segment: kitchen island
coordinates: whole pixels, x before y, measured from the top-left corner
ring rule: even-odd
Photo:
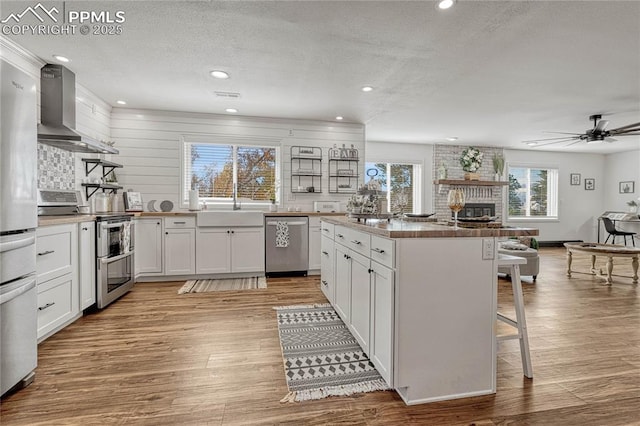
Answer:
[[[497,297],[497,240],[505,237],[538,235],[538,230],[529,228],[454,228],[446,224],[399,221],[369,221],[365,224],[343,217],[323,217],[321,225],[322,241],[321,285],[322,290],[390,387],[396,390],[407,405],[496,393],[496,341],[495,328]]]

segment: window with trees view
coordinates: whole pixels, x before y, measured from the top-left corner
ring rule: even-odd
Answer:
[[[267,202],[277,198],[276,178],[277,174],[276,168],[278,151],[276,147],[207,143],[198,143],[184,142],[183,187],[182,199],[185,203],[188,198],[188,191],[192,189],[198,189],[201,197],[213,202],[218,201],[223,202],[230,201],[233,197],[234,183],[237,183],[237,198],[258,203]]]
[[[558,214],[557,206],[558,202],[558,170],[550,168],[522,167],[516,166],[509,166],[508,207],[508,214],[509,218],[543,217],[552,218],[557,218]]]
[[[370,170],[375,169],[378,173],[374,178],[380,185],[381,190],[387,192],[387,202],[389,211],[394,212],[419,213],[413,210],[420,210],[420,166],[413,164],[383,163],[365,162],[365,170],[368,174]],[[369,174],[365,179],[365,183],[368,182]]]

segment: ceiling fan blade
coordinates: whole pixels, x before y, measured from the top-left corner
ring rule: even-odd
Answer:
[[[614,142],[615,142],[618,140],[610,137],[606,137],[604,140],[604,141],[609,143]]]
[[[609,122],[608,120],[600,120],[597,124],[594,129],[594,133],[603,132],[606,128],[608,126]]]
[[[614,134],[611,136],[619,136],[617,137],[626,136],[631,136],[640,135],[640,129],[632,129],[628,132],[626,132]]]
[[[565,147],[571,146],[577,143],[581,142],[581,139],[578,139],[574,141],[565,145]]]
[[[576,143],[581,141],[581,139],[577,138],[566,138],[559,140],[555,140],[542,143],[537,143],[537,141],[529,141],[530,146],[534,147],[538,147],[550,145],[560,143],[567,142],[571,142]]]
[[[544,139],[528,140],[522,141],[523,143],[532,142],[548,141],[552,141],[554,140],[556,141],[569,140],[580,137],[577,135],[573,137],[566,137],[548,138]]]
[[[564,132],[546,131],[541,132],[544,133],[548,133],[559,134],[574,135],[578,136],[582,134],[580,133],[576,133]]]
[[[636,123],[635,123],[624,126],[609,130],[610,133],[619,133],[622,131],[631,131],[640,130],[640,122]]]

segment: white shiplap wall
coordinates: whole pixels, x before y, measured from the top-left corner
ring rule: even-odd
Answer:
[[[127,189],[141,192],[144,202],[168,200],[172,201],[176,209],[187,206],[180,203],[181,171],[181,140],[185,138],[190,141],[200,140],[223,141],[232,143],[249,142],[279,146],[281,151],[281,199],[280,210],[297,206],[304,210],[311,210],[313,201],[326,200],[338,200],[345,204],[348,196],[328,193],[328,149],[334,145],[351,145],[360,150],[360,157],[364,159],[364,126],[352,124],[249,117],[233,117],[223,115],[114,108],[111,117],[111,134],[121,154],[114,160],[124,165],[123,169],[118,170],[119,183]],[[292,194],[290,190],[290,147],[295,145],[323,147],[323,192],[310,194]],[[363,161],[359,163],[362,174]]]

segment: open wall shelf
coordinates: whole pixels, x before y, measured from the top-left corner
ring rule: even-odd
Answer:
[[[322,148],[318,147],[296,146],[291,146],[291,193],[322,193]]]

